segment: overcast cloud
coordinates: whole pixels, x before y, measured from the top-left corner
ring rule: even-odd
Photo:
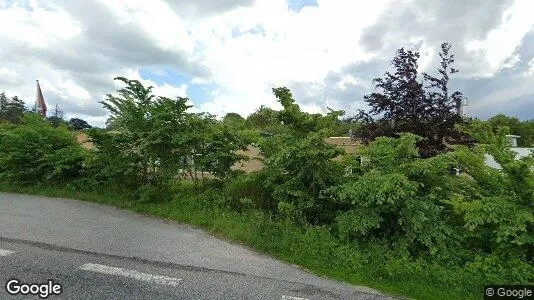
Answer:
[[[116,76],[125,76],[155,86],[156,93],[167,96],[189,96],[198,110],[221,115],[232,111],[246,116],[262,104],[278,108],[271,92],[271,87],[284,85],[290,87],[302,108],[311,112],[325,112],[327,107],[346,110],[348,115],[365,106],[362,96],[372,91],[371,79],[381,75],[390,68],[389,62],[398,48],[404,47],[421,52],[420,70],[431,73],[436,71],[440,42],[451,42],[460,74],[453,78],[453,86],[463,92],[468,99],[467,114],[485,118],[501,112],[524,119],[534,119],[534,1],[528,0],[420,0],[400,1],[378,0],[370,1],[338,0],[238,0],[215,1],[201,0],[164,1],[160,0],[100,1],[82,1],[0,0],[0,90],[10,95],[20,95],[31,107],[35,98],[35,78],[40,80],[46,102],[51,106],[58,104],[71,116],[83,117],[93,124],[102,125],[107,117],[99,102],[119,87],[111,80]]]

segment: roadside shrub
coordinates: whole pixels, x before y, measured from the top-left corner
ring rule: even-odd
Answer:
[[[313,224],[329,224],[333,218],[333,205],[322,195],[325,190],[339,183],[342,179],[344,172],[342,164],[332,159],[342,154],[342,150],[326,143],[321,135],[316,133],[309,133],[303,138],[296,138],[280,135],[266,139],[260,146],[265,157],[266,166],[261,172],[264,179],[264,185],[276,203],[289,203],[302,214],[306,222]]]
[[[400,138],[379,138],[360,151],[367,161],[362,167],[362,172],[352,176],[345,182],[329,189],[325,192],[338,207],[334,230],[341,240],[363,247],[376,243],[386,246],[384,253],[394,254],[381,272],[401,278],[410,274],[397,271],[404,269],[408,272],[412,266],[416,268],[409,272],[421,275],[426,272],[416,265],[434,264],[467,269],[474,276],[476,284],[533,281],[534,216],[533,177],[532,158],[515,160],[500,136],[486,137],[492,144],[482,144],[472,149],[457,146],[453,151],[426,159],[418,158],[416,143],[419,137],[404,133]],[[503,170],[494,170],[484,164],[484,153],[495,153],[498,160],[502,162]],[[451,166],[461,168],[462,174],[450,171]]]
[[[244,207],[250,207],[265,211],[269,211],[274,212],[276,207],[275,207],[271,197],[263,186],[263,173],[251,173],[249,174],[240,174],[228,179],[225,185],[224,191],[230,202],[230,206],[235,209],[240,209]],[[245,204],[242,199],[248,199],[250,203]]]
[[[140,202],[168,202],[173,200],[174,191],[171,185],[163,182],[159,182],[161,183],[143,186],[137,189],[137,197]]]
[[[39,116],[32,114],[27,114],[23,117],[22,124],[18,125],[4,124],[0,126],[0,179],[15,182],[51,182],[55,183],[69,181],[80,177],[87,152],[78,144],[73,134],[65,127],[54,128]]]
[[[528,284],[534,282],[534,265],[525,260],[524,257],[514,255],[502,254],[493,253],[495,254],[479,254],[475,255],[472,261],[465,265],[465,270],[479,279],[479,284],[489,283],[500,284]]]
[[[108,132],[102,129],[94,128],[87,131],[88,135],[95,146],[87,160],[83,170],[84,175],[83,181],[83,185],[96,187],[109,185],[118,186],[125,188],[134,189],[145,184],[143,181],[143,168],[146,168],[140,153],[130,146],[126,136],[118,132]]]
[[[348,241],[370,242],[375,239],[387,241],[391,247],[399,248],[414,255],[423,252],[429,251],[433,253],[448,243],[452,234],[450,225],[445,222],[442,215],[445,208],[433,193],[421,192],[421,184],[405,174],[403,165],[413,163],[417,157],[416,143],[418,139],[415,135],[404,135],[400,139],[384,138],[379,138],[362,151],[370,161],[364,174],[356,176],[339,186],[330,188],[327,193],[333,197],[333,202],[337,204],[340,209],[336,217],[337,230],[341,239]]]

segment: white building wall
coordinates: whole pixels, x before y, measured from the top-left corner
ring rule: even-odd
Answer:
[[[519,159],[527,156],[531,154],[529,153],[534,153],[534,148],[511,148],[511,150],[517,153],[515,159]],[[485,164],[489,166],[496,169],[502,169],[502,167],[495,161],[494,157],[488,154],[485,154]]]

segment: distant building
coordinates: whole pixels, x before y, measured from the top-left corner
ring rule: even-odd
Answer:
[[[517,147],[517,140],[521,137],[517,135],[506,135],[506,137],[510,139],[511,150],[516,153],[515,159],[517,160],[528,156],[532,153],[534,153],[534,148],[523,148]],[[501,165],[500,165],[495,161],[494,157],[488,154],[485,154],[485,163],[489,166],[496,169],[502,169]]]
[[[514,148],[516,148],[518,145],[517,140],[521,137],[517,135],[506,135],[506,137],[510,139],[511,143],[511,147]]]

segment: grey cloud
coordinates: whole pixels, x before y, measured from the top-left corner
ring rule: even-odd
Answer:
[[[64,99],[55,94],[48,91],[45,96],[45,99],[48,104],[48,110],[50,115],[56,103],[65,113],[71,114],[80,114],[87,115],[95,117],[106,116],[107,113],[96,100],[88,105],[77,105],[76,101],[73,101],[73,99]]]
[[[92,58],[100,59],[101,65],[105,63],[144,65],[163,65],[172,67],[195,76],[208,76],[208,71],[194,61],[191,61],[186,53],[178,53],[164,50],[157,47],[154,42],[149,38],[138,24],[121,24],[111,12],[101,4],[89,1],[69,1],[63,6],[68,10],[72,17],[79,21],[82,25],[82,33],[75,41],[68,41],[67,47],[75,47],[84,54],[89,50],[95,51]],[[106,60],[113,57],[113,61]],[[100,57],[105,54],[107,57]]]
[[[463,74],[470,74],[487,67],[488,63],[481,53],[468,53],[464,47],[467,42],[485,38],[488,32],[500,25],[502,21],[502,13],[513,4],[512,0],[443,1],[439,0],[414,0],[412,1],[402,1],[393,2],[387,10],[379,17],[375,23],[365,29],[360,39],[360,44],[367,50],[388,56],[397,49],[404,46],[413,50],[420,50],[421,44],[407,45],[407,41],[413,38],[418,38],[427,45],[432,45],[436,50],[441,42],[451,42],[459,62],[466,62]],[[433,63],[438,62],[435,57]]]
[[[451,89],[461,91],[468,100],[467,114],[484,119],[500,113],[515,116],[521,119],[534,119],[534,78],[525,76],[528,66],[528,62],[534,55],[534,32],[531,32],[523,41],[517,52],[521,58],[520,62],[516,64],[514,68],[501,70],[491,78],[475,78],[455,76],[451,77]],[[344,109],[347,117],[353,115],[361,108],[368,108],[363,100],[363,96],[374,91],[372,84],[372,78],[382,77],[386,71],[393,71],[389,62],[396,52],[391,51],[386,58],[381,58],[366,62],[350,64],[344,67],[338,72],[330,72],[320,85],[324,87],[324,95],[309,95],[309,91],[314,89],[319,83],[307,82],[293,82],[288,86],[292,91],[298,103],[310,105],[314,104],[322,107],[326,106],[324,98],[334,99],[337,105],[334,109]],[[360,80],[362,84],[347,84],[345,89],[338,88],[337,84],[345,75],[351,75]],[[438,60],[434,59],[428,72],[437,75]],[[461,69],[468,67],[465,59],[454,66]]]
[[[358,110],[367,108],[366,104],[363,99],[363,96],[373,91],[372,83],[372,79],[378,77],[382,76],[389,67],[389,63],[387,60],[377,59],[373,61],[353,63],[345,66],[338,72],[329,72],[321,84],[321,92],[319,95],[309,94],[309,91],[314,89],[318,84],[311,82],[291,82],[288,86],[291,90],[297,103],[310,105],[313,104],[325,108],[327,100],[332,109],[340,109],[345,110],[347,116],[351,116],[357,113]],[[358,83],[346,83],[344,89],[339,87],[338,84],[346,75],[350,75],[358,80]]]
[[[531,59],[534,58],[534,27],[523,39],[522,43],[517,52],[519,55],[521,59],[523,64],[523,68],[526,68],[526,66]]]
[[[364,30],[360,43],[369,50],[379,50],[389,47],[396,48],[399,41],[405,41],[407,37],[421,36],[430,43],[434,44],[443,41],[449,41],[453,43],[460,44],[468,40],[483,38],[492,29],[500,25],[502,12],[513,4],[511,0],[448,1],[434,0],[413,0],[406,3],[399,1],[391,3],[390,7],[378,18],[377,22]]]
[[[484,39],[489,32],[501,24],[503,12],[512,5],[513,1],[490,0],[472,1],[413,0],[404,5],[398,5],[402,2],[394,2],[378,19],[376,23],[365,29],[359,43],[368,50],[378,53],[380,57],[393,58],[396,49],[403,47],[419,51],[421,45],[407,45],[407,41],[416,37],[427,46],[431,46],[437,50],[441,42],[450,42],[453,46],[452,51],[456,59],[454,67],[460,69],[460,73],[452,79],[451,87],[461,91],[468,98],[469,104],[467,111],[474,116],[485,118],[501,112],[527,119],[534,119],[534,86],[530,83],[532,79],[524,76],[528,61],[534,56],[534,30],[525,37],[516,52],[521,60],[511,68],[499,70],[492,78],[475,78],[470,75],[488,66],[488,62],[479,53],[468,53],[465,48],[466,43],[473,40]],[[427,73],[436,74],[439,61],[437,53],[431,59]],[[352,73],[360,68],[356,64],[352,69],[344,72]],[[383,64],[379,69],[390,69],[389,65]],[[369,72],[369,77],[376,77],[376,73]],[[368,71],[363,71],[362,77]]]
[[[33,47],[27,44],[4,36],[0,48],[0,60],[2,65],[21,73],[26,83],[19,82],[15,83],[0,79],[0,90],[20,90],[23,94],[33,90],[34,76],[46,76],[45,70],[51,69],[74,81],[89,92],[92,100],[84,106],[76,99],[65,100],[51,91],[43,91],[47,102],[52,105],[57,104],[71,114],[82,114],[102,117],[105,113],[98,101],[102,100],[105,94],[114,92],[113,77],[123,75],[118,72],[127,68],[153,67],[164,66],[195,77],[206,78],[210,76],[209,71],[198,62],[190,58],[188,54],[161,49],[156,44],[143,30],[138,24],[124,24],[103,5],[95,1],[72,0],[74,1],[51,1],[46,3],[46,10],[53,10],[62,6],[81,27],[82,33],[70,39],[57,42],[50,48]],[[22,1],[22,6],[30,11],[31,7]],[[222,9],[224,5],[215,5]],[[10,8],[6,6],[1,9]]]
[[[332,108],[346,110],[348,115],[354,114],[358,108],[364,108],[363,96],[373,91],[371,80],[392,69],[389,63],[398,48],[405,46],[419,51],[423,42],[437,50],[442,41],[451,42],[457,61],[455,65],[461,71],[458,76],[453,78],[452,87],[461,91],[469,100],[468,112],[483,118],[502,112],[524,118],[534,118],[534,93],[532,79],[520,75],[526,71],[528,61],[534,56],[534,31],[525,37],[517,51],[521,60],[514,68],[502,70],[492,78],[469,78],[464,76],[488,63],[476,54],[468,54],[463,47],[467,41],[484,38],[489,31],[500,24],[502,12],[511,5],[511,1],[491,0],[468,1],[414,0],[405,5],[400,2],[392,3],[389,9],[380,16],[376,23],[365,29],[360,41],[362,46],[378,54],[375,60],[349,64],[337,72],[330,72],[322,82],[291,82],[288,86],[292,91],[298,103],[323,107],[327,105],[326,99],[333,99]],[[54,5],[62,6],[81,25],[82,33],[78,36],[55,45],[52,50],[31,47],[4,37],[0,46],[0,67],[5,66],[20,73],[22,78],[33,77],[42,71],[32,73],[25,69],[33,65],[39,66],[44,65],[61,73],[89,91],[92,101],[85,106],[73,99],[65,100],[50,91],[43,91],[49,105],[59,104],[68,113],[102,117],[106,113],[98,102],[108,93],[114,92],[113,78],[120,69],[128,68],[165,66],[195,77],[209,77],[209,73],[202,65],[185,54],[167,51],[157,47],[138,25],[130,24],[124,25],[103,5],[93,1],[72,0],[66,1],[47,2],[47,9],[54,9]],[[221,13],[237,7],[251,5],[253,0],[218,1],[206,0],[185,0],[181,1],[168,1],[171,8],[183,18],[195,18]],[[26,84],[0,79],[0,89],[34,91],[34,77]],[[360,80],[361,84],[347,84],[344,90],[336,85],[345,75],[351,75]],[[434,54],[428,72],[435,74],[439,57]],[[414,37],[420,38],[411,44],[406,43]]]

